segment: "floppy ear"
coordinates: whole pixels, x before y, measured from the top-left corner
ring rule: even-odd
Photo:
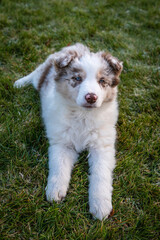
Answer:
[[[122,71],[123,67],[123,62],[119,61],[115,56],[114,58],[111,54],[104,52],[103,51],[101,55],[102,57],[108,64],[112,73],[115,75],[112,81],[112,82],[111,86],[113,87],[117,86],[120,81],[119,77]]]
[[[114,58],[111,54],[103,52],[102,55],[102,56],[107,62],[112,69],[112,70],[115,74],[119,76],[123,68],[123,62],[119,61],[115,56]]]
[[[70,64],[72,60],[76,58],[78,55],[76,51],[68,50],[70,51],[61,52],[61,51],[57,53],[56,54],[55,58],[54,59],[55,66],[58,68],[64,68]]]

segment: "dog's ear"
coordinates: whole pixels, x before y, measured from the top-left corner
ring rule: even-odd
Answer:
[[[123,62],[119,61],[115,56],[114,58],[111,54],[104,52],[102,52],[101,55],[102,57],[108,64],[112,73],[115,75],[113,79],[112,84],[111,86],[113,87],[117,86],[120,81],[119,77],[122,71],[123,67]]]
[[[78,55],[76,51],[69,50],[69,51],[64,52],[60,52],[56,54],[54,61],[54,63],[56,67],[62,69],[60,68],[64,68],[66,67],[71,63],[73,59],[75,59]]]
[[[111,54],[104,52],[103,51],[101,56],[107,61],[107,62],[112,69],[112,70],[115,74],[119,76],[123,68],[123,62],[119,61],[115,56],[114,58]]]

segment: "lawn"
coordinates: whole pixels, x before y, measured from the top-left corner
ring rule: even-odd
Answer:
[[[91,239],[154,240],[159,239],[160,223],[160,193],[159,189],[160,181],[159,163],[160,151],[160,96],[159,67],[160,41],[159,0],[137,0],[81,0],[43,0],[0,0],[0,107],[1,111],[0,136],[1,196],[1,231],[0,238],[8,240],[13,239],[28,239],[32,240],[39,239]],[[49,54],[58,50],[62,47],[76,42],[80,42],[89,46],[93,51],[106,50],[124,62],[124,67],[119,88],[119,120],[117,126],[117,165],[114,172],[113,197],[114,216],[104,221],[94,220],[88,210],[88,173],[87,152],[82,153],[74,169],[70,186],[66,199],[60,204],[55,203],[51,204],[46,201],[45,192],[48,170],[48,144],[40,114],[40,105],[38,93],[30,86],[20,89],[13,89],[14,81],[34,70],[36,66],[44,61]]]

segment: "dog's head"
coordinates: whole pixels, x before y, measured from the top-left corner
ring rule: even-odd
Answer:
[[[119,82],[119,77],[123,67],[122,63],[116,58],[111,55],[104,52],[98,52],[96,53],[90,52],[88,48],[81,44],[76,44],[69,47],[63,48],[60,52],[56,53],[54,59],[54,63],[56,71],[56,75],[55,79],[58,92],[63,95],[67,99],[69,99],[78,105],[82,107],[89,108],[94,108],[99,107],[105,102],[111,101],[115,97],[116,93],[116,87]]]

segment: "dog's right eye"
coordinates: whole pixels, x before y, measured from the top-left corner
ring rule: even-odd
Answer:
[[[71,78],[79,82],[82,81],[82,78],[79,76],[75,77],[73,77]]]

